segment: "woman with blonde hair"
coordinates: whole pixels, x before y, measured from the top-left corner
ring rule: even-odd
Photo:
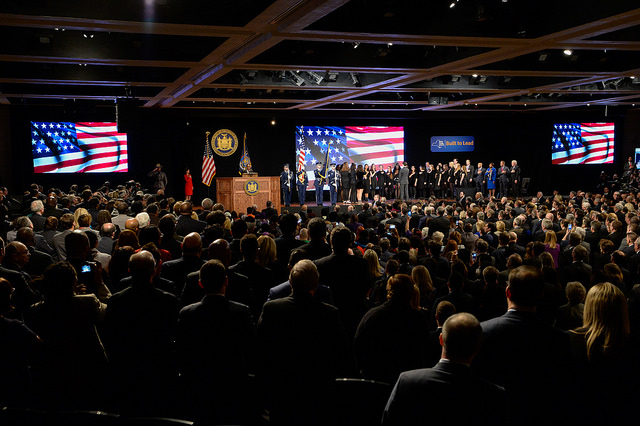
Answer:
[[[595,284],[588,292],[584,305],[583,326],[569,333],[574,364],[576,371],[575,379],[576,401],[580,401],[575,414],[585,418],[577,419],[576,424],[620,424],[630,417],[635,405],[637,375],[640,370],[638,366],[638,345],[630,336],[630,328],[627,301],[621,290],[609,282]]]
[[[284,265],[277,261],[277,250],[275,241],[270,235],[262,235],[257,239],[258,245],[257,261],[260,266],[265,267],[273,271],[274,275],[282,282],[286,281],[287,271]]]
[[[556,233],[552,230],[548,230],[545,234],[545,239],[544,243],[545,247],[545,252],[548,252],[553,257],[554,263],[556,270],[558,267],[558,261],[560,250],[560,246],[557,242],[557,238]]]
[[[78,220],[83,214],[89,214],[86,208],[77,208],[74,213],[74,229],[79,229],[80,227]]]
[[[380,265],[378,256],[376,252],[371,249],[367,249],[364,253],[363,257],[368,263],[369,276],[373,279],[374,282],[378,280],[383,274],[384,270]]]
[[[435,300],[435,291],[433,286],[433,282],[428,269],[422,265],[417,265],[412,270],[411,276],[419,290],[419,295],[420,305],[428,310],[432,306]]]

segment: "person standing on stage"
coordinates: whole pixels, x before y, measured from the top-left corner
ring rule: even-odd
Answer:
[[[512,192],[512,196],[516,197],[520,197],[520,176],[521,172],[516,160],[512,160],[511,165],[512,163],[511,172],[510,170],[511,178]]]
[[[347,162],[344,162],[340,169],[340,180],[342,187],[342,199],[343,203],[349,203],[350,179],[349,166]]]
[[[494,163],[490,163],[485,173],[486,179],[487,188],[489,197],[495,197],[496,172],[496,170],[494,166]]]
[[[283,194],[283,200],[286,207],[290,207],[291,201],[291,187],[292,173],[289,169],[289,163],[285,164],[281,173],[280,178],[281,187]]]
[[[464,187],[467,188],[471,189],[475,187],[474,181],[475,175],[475,168],[471,163],[470,159],[466,159],[466,164],[464,167]]]
[[[426,198],[425,190],[427,186],[427,174],[423,165],[420,165],[416,181],[417,198],[421,199]]]
[[[361,203],[362,201],[362,196],[364,189],[364,179],[365,173],[362,165],[358,165],[356,171],[356,193],[357,203]]]
[[[350,191],[349,202],[353,204],[357,202],[356,188],[357,182],[357,176],[356,172],[357,168],[355,163],[351,163],[351,165],[349,171]]]
[[[305,205],[306,195],[306,191],[308,184],[308,178],[306,170],[304,170],[303,165],[299,164],[299,169],[296,175],[296,183],[298,195],[300,206]]]
[[[385,173],[385,184],[384,193],[387,200],[390,200],[394,198],[394,185],[393,187],[394,174],[391,166],[389,165]]]
[[[378,170],[375,174],[375,183],[376,193],[379,197],[380,198],[384,196],[386,177],[386,175],[384,171],[383,165],[378,165]]]
[[[153,186],[155,193],[161,190],[165,190],[168,183],[166,172],[162,171],[162,165],[159,163],[157,163],[155,169],[148,173],[148,177],[152,178],[153,182]]]
[[[497,173],[499,184],[499,197],[504,197],[508,196],[508,190],[509,176],[510,170],[508,166],[506,166],[505,161],[500,161],[500,167]]]
[[[370,190],[370,172],[369,165],[365,163],[364,167],[363,188],[363,196],[362,200],[363,202],[368,201],[369,197],[368,195]]]
[[[410,171],[408,167],[408,163],[405,161],[402,166],[398,172],[398,182],[400,189],[399,198],[403,200],[409,200],[409,177]]]
[[[323,163],[316,163],[316,170],[314,170],[314,184],[316,195],[316,202],[318,206],[323,205],[323,189],[325,182],[326,172],[323,168]]]
[[[337,202],[338,188],[340,187],[341,177],[341,173],[336,170],[336,165],[337,164],[333,163],[330,165],[330,169],[327,175],[327,179],[330,191],[330,201],[332,206],[336,206]]]
[[[425,199],[435,195],[434,186],[435,178],[435,174],[434,167],[431,163],[427,162],[425,170]]]
[[[486,171],[484,167],[483,168],[483,163],[479,162],[476,171],[475,184],[476,192],[483,194],[485,193],[486,179],[485,173]]]
[[[185,183],[185,200],[191,200],[191,198],[193,194],[193,187],[194,189],[191,173],[190,175],[190,170],[188,167],[185,171],[184,177]]]

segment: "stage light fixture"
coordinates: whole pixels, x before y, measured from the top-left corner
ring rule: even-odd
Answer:
[[[332,72],[328,71],[326,75],[326,80],[330,82],[336,82],[338,78],[339,74],[338,72]]]
[[[353,49],[357,49],[359,47],[360,43],[361,42],[354,42],[353,45]]]
[[[315,72],[313,71],[307,71],[307,73],[311,78],[316,85],[320,85],[324,78]]]
[[[566,49],[563,51],[564,55],[569,56],[571,56],[573,53],[574,52],[570,49]]]
[[[350,75],[352,82],[353,85],[357,87],[360,87],[361,85],[360,78],[359,80],[359,75],[356,73],[351,72]]]

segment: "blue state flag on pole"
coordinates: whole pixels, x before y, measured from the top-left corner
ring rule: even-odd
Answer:
[[[240,170],[240,174],[253,171],[252,170],[252,164],[250,159],[246,142],[246,131],[244,135],[243,146],[243,152],[239,165]]]

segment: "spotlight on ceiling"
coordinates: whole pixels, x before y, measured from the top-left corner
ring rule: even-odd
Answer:
[[[291,71],[287,71],[287,78],[291,81],[296,85],[298,86],[302,86],[305,82],[303,78],[301,77],[296,73]]]
[[[393,46],[393,43],[389,42],[388,44],[387,42],[387,47],[389,48]]]
[[[359,47],[360,43],[361,42],[355,42],[352,44],[354,49],[357,49]]]
[[[339,74],[338,72],[332,72],[328,71],[326,75],[326,80],[330,82],[336,82],[338,78]]]
[[[452,8],[454,8],[456,5],[456,3],[454,2],[452,2],[449,7]]]
[[[485,84],[487,80],[488,77],[483,75],[481,75],[480,77],[479,75],[478,82],[481,84]]]
[[[318,85],[320,85],[324,78],[315,72],[313,71],[307,71],[307,73],[315,84]]]
[[[359,80],[359,75],[356,73],[351,72],[350,75],[352,82],[352,84],[356,87],[360,87],[361,85],[360,78]]]
[[[94,33],[90,32],[84,32],[83,35],[84,38],[90,39],[94,38]]]
[[[472,74],[473,79],[474,78],[477,78],[479,76],[476,74]]]
[[[573,53],[574,52],[570,49],[566,49],[563,51],[564,55],[569,56],[571,56]]]

